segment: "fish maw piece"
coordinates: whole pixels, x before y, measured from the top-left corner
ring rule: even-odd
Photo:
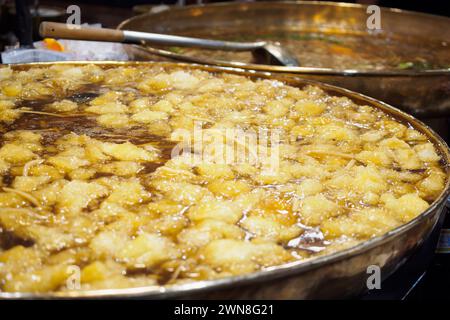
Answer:
[[[36,155],[31,151],[25,147],[23,146],[10,143],[7,143],[0,148],[0,159],[2,159],[10,163],[18,164],[20,163],[24,163],[29,161],[36,157]]]
[[[242,218],[243,212],[239,205],[230,201],[218,200],[212,197],[204,197],[200,203],[194,206],[189,210],[187,214],[189,218],[193,221],[200,221],[206,219],[212,219],[219,220],[230,223],[236,223]]]
[[[150,267],[166,260],[173,259],[179,256],[179,254],[174,244],[167,238],[154,234],[142,233],[134,239],[127,242],[123,248],[118,253],[117,258],[126,262],[128,266],[137,268]]]
[[[211,242],[199,251],[200,256],[204,258],[205,262],[215,268],[219,268],[222,270],[231,272],[233,274],[241,274],[255,271],[260,268],[266,266],[271,266],[287,262],[291,257],[289,253],[280,246],[272,243],[255,243],[229,239],[219,239]]]
[[[95,199],[101,197],[106,196],[109,192],[106,187],[101,185],[94,182],[88,182],[75,180],[66,184],[62,189],[57,200],[58,207],[63,210],[74,212],[78,212],[87,207],[90,202]]]
[[[184,205],[191,205],[197,202],[205,196],[211,194],[209,190],[200,186],[184,182],[175,182],[163,180],[154,180],[151,184],[154,188],[163,193],[170,199],[174,201],[182,203]]]
[[[339,208],[337,204],[329,200],[322,194],[312,196],[307,197],[301,202],[300,217],[304,220],[306,224],[315,226],[320,224],[324,220],[328,218],[339,214]]]
[[[394,218],[390,212],[384,209],[376,208],[367,208],[362,211],[353,213],[347,216],[338,217],[324,221],[321,227],[322,232],[328,237],[333,238],[343,236],[349,236],[363,239],[383,234],[399,225],[399,221]]]
[[[101,150],[106,154],[111,156],[119,160],[126,161],[153,161],[157,159],[157,153],[148,151],[142,148],[140,148],[129,142],[118,144],[106,142],[100,145]]]
[[[86,113],[87,112],[98,114],[106,114],[121,113],[125,113],[127,110],[127,106],[119,102],[110,102],[102,105],[97,105],[91,106],[85,109]]]
[[[37,189],[42,186],[48,183],[51,179],[49,176],[17,176],[14,180],[12,186],[13,188],[26,192],[30,192]]]
[[[275,242],[280,241],[285,241],[289,240],[298,236],[302,233],[303,229],[296,225],[286,226],[277,221],[277,220],[270,217],[254,216],[250,216],[241,222],[240,225],[257,237],[263,239],[267,241]]]
[[[233,224],[230,224],[222,221],[210,219],[205,219],[191,227],[187,228],[183,230],[178,234],[177,239],[179,242],[191,247],[200,247],[204,246],[213,240],[221,239],[225,238],[230,239],[236,239],[241,240],[244,238],[245,234],[244,230]]]
[[[108,203],[115,203],[121,205],[131,205],[139,203],[144,201],[149,195],[149,194],[140,183],[138,179],[131,179],[128,181],[122,181],[113,186],[113,190],[109,197],[105,201]]]
[[[200,82],[200,80],[196,77],[189,73],[179,70],[181,71],[176,71],[170,74],[171,81],[173,85],[174,88],[183,90],[196,88]]]
[[[3,287],[5,291],[10,292],[47,292],[55,290],[60,287],[65,285],[67,278],[71,276],[73,273],[72,269],[68,266],[64,265],[52,265],[50,266],[46,266],[38,270],[31,272],[20,273],[6,280]]]
[[[421,160],[425,162],[435,162],[440,160],[440,156],[437,154],[435,149],[432,143],[427,143],[423,144],[417,145],[413,148],[420,160]]]
[[[402,196],[397,199],[393,197],[382,197],[382,201],[384,201],[387,209],[392,211],[397,219],[403,222],[407,222],[413,219],[426,210],[429,206],[428,202],[427,202],[414,193],[410,193]]]

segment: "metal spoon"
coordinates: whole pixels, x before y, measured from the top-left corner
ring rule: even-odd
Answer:
[[[232,51],[251,51],[256,58],[268,64],[277,64],[287,66],[298,66],[298,60],[284,48],[277,44],[269,43],[263,41],[253,42],[239,42],[225,41],[161,34],[133,31],[102,28],[82,27],[77,25],[49,22],[42,22],[39,30],[41,37],[66,38],[64,39],[85,40],[136,43],[148,42],[153,44],[184,47],[192,47],[208,49]]]

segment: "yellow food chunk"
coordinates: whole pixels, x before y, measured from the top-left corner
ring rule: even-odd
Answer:
[[[243,227],[248,231],[257,237],[269,241],[287,241],[300,235],[303,231],[300,227],[296,225],[292,225],[288,227],[269,217],[255,216],[251,216],[244,219],[240,224]]]
[[[331,217],[335,216],[339,214],[339,208],[337,204],[329,200],[322,194],[306,197],[301,204],[300,215],[303,220],[308,224],[313,225],[319,225],[323,221]]]
[[[139,98],[130,102],[129,107],[130,111],[134,113],[149,109],[149,108],[152,104],[152,100],[148,97],[141,97],[143,98]]]
[[[423,134],[416,130],[411,128],[408,128],[405,133],[405,140],[412,141],[426,141],[427,139],[427,137]]]
[[[168,119],[168,116],[166,112],[158,111],[146,110],[144,110],[140,112],[135,114],[131,117],[132,120],[141,123],[148,123],[153,122],[159,120],[164,120]]]
[[[324,189],[323,185],[318,180],[309,178],[307,179],[306,179],[301,182],[300,183],[296,189],[296,194],[302,197],[308,196],[316,194],[320,192]]]
[[[272,101],[263,107],[264,112],[273,117],[281,117],[285,115],[289,110],[289,106],[283,101]]]
[[[95,254],[96,257],[103,258],[107,257],[116,256],[121,249],[124,245],[124,237],[128,236],[118,232],[110,231],[102,231],[95,236],[91,241],[89,246]]]
[[[0,69],[0,80],[4,80],[12,77],[13,75],[13,70],[9,67],[5,66],[1,66]]]
[[[362,200],[365,204],[371,205],[375,205],[378,204],[379,200],[379,195],[373,192],[368,192],[364,194]]]
[[[244,162],[245,163],[236,164],[238,165],[233,166],[233,170],[237,172],[240,175],[246,177],[253,175],[255,175],[258,171],[258,169],[254,166],[248,163]]]
[[[151,93],[165,90],[169,89],[172,85],[172,80],[169,75],[165,74],[160,74],[153,77],[146,79],[145,79],[137,85],[138,89],[145,93]]]
[[[360,139],[366,142],[376,142],[382,139],[386,134],[385,132],[378,130],[371,130],[365,133],[360,136]]]
[[[37,156],[31,151],[23,146],[18,145],[10,143],[8,143],[3,145],[0,149],[0,158],[8,162],[13,163],[24,163],[31,160]]]
[[[437,198],[444,188],[445,184],[445,175],[442,171],[433,170],[427,177],[418,183],[418,188],[421,192],[424,197],[434,199],[432,198]]]
[[[220,239],[211,242],[201,250],[201,255],[204,256],[205,262],[211,265],[212,267],[224,269],[234,274],[240,274],[254,271],[260,266],[276,265],[290,260],[290,255],[281,247],[277,245],[264,243],[256,244],[237,240],[225,239]]]
[[[36,271],[20,273],[5,281],[5,283],[3,287],[5,291],[10,292],[45,292],[52,291],[66,284],[65,282],[72,274],[71,268],[64,265],[57,265],[53,266],[48,266]]]
[[[378,150],[371,151],[365,150],[356,155],[356,159],[366,164],[370,164],[369,163],[381,166],[387,166],[391,165],[392,161],[392,160],[388,153],[381,151],[376,151]]]
[[[299,101],[294,105],[294,109],[300,116],[305,117],[312,116],[316,116],[321,114],[325,111],[326,107],[326,106],[320,103],[313,102],[311,101]]]
[[[203,197],[209,193],[208,190],[200,186],[184,182],[171,182],[162,180],[164,181],[155,181],[151,184],[158,190],[159,190],[169,197],[169,199],[179,202],[185,205],[193,204],[199,201]]]
[[[40,266],[42,262],[41,256],[39,251],[34,248],[26,248],[20,245],[17,245],[5,251],[0,253],[0,278],[5,279],[9,277],[13,274],[26,271]]]
[[[410,221],[423,212],[430,206],[426,201],[422,199],[416,194],[410,193],[411,194],[406,194],[397,199],[393,197],[381,198],[385,203],[386,208],[394,213],[396,218],[401,221],[404,222]]]
[[[0,173],[4,174],[4,173],[8,171],[10,167],[10,164],[5,161],[1,159],[0,160]]]
[[[102,165],[99,167],[98,171],[104,173],[114,174],[120,176],[131,176],[136,175],[139,171],[143,169],[143,166],[136,162],[130,161],[115,161],[110,163]]]
[[[111,128],[121,128],[125,127],[129,125],[129,119],[127,115],[119,113],[107,113],[105,114],[100,115],[102,116],[97,117],[97,122],[101,125]]]
[[[30,192],[35,190],[41,186],[49,182],[51,177],[47,176],[29,177],[21,176],[17,176],[14,180],[12,187],[26,192]]]
[[[80,158],[76,156],[72,156],[56,155],[58,156],[49,157],[46,162],[56,167],[61,170],[66,171],[64,172],[69,172],[78,168],[89,165],[89,161],[85,159]]]
[[[91,201],[99,197],[104,196],[108,194],[108,189],[102,185],[92,182],[87,182],[74,180],[66,184],[62,189],[57,200],[58,205],[61,209],[66,210],[73,212],[78,212],[82,209],[86,207]]]
[[[161,100],[156,103],[150,106],[150,109],[154,111],[156,111],[170,113],[174,111],[173,105],[170,101],[166,100]]]
[[[355,191],[364,192],[362,193],[369,192],[373,192],[380,193],[386,190],[388,186],[385,180],[378,170],[374,167],[370,166],[366,167],[358,166],[356,170],[355,180],[353,182]]]
[[[216,195],[225,197],[232,198],[237,196],[251,191],[251,187],[246,183],[242,181],[224,180],[214,180],[208,184],[207,188]]]
[[[97,114],[108,114],[123,113],[127,111],[127,107],[121,103],[117,102],[110,102],[101,105],[97,105],[91,106],[85,109],[86,112],[89,112]]]
[[[404,141],[397,138],[389,138],[381,141],[380,146],[389,149],[394,159],[402,169],[411,170],[419,169],[422,167],[422,163],[412,148]]]
[[[64,99],[65,100],[57,101],[47,106],[50,108],[50,109],[62,112],[67,112],[75,110],[78,108],[78,105],[74,102],[73,101]]]
[[[68,174],[71,180],[87,180],[91,178],[96,174],[96,170],[92,169],[79,168],[72,171]]]
[[[48,206],[53,205],[55,204],[58,197],[60,193],[62,188],[67,182],[66,180],[56,180],[56,181],[38,190],[33,192],[33,196],[37,198],[40,202],[41,203]]]
[[[321,230],[325,235],[333,238],[342,236],[343,235],[359,238],[374,237],[382,234],[394,228],[398,225],[398,221],[393,217],[386,210],[374,208],[375,209],[365,209],[364,211],[353,213],[348,216],[335,218],[324,221],[321,225]]]
[[[425,162],[433,162],[441,160],[439,156],[436,152],[432,143],[424,143],[426,144],[421,144],[414,147],[414,149],[418,155],[419,159]]]
[[[207,178],[212,179],[220,179],[218,178],[227,179],[231,179],[235,176],[229,165],[223,164],[203,163],[205,164],[201,164],[196,167],[196,171],[201,175]]]
[[[85,283],[88,282],[92,282],[105,280],[109,275],[110,277],[110,269],[103,263],[99,261],[96,261],[92,263],[83,268],[81,275],[81,282]]]
[[[357,140],[357,136],[355,132],[351,129],[333,124],[328,124],[330,125],[325,125],[317,129],[318,133],[318,136],[322,139],[326,141],[334,140],[341,141],[353,141],[354,144]]]
[[[178,234],[177,238],[179,242],[191,247],[201,247],[214,240],[226,238],[229,239],[243,239],[245,233],[242,229],[235,225],[227,223],[226,222],[214,219],[207,219],[203,220],[194,226],[183,230]]]
[[[282,184],[288,182],[292,177],[292,176],[289,170],[278,169],[272,170],[268,169],[270,170],[264,170],[254,176],[253,178],[255,182],[261,185],[274,184]]]
[[[117,101],[121,96],[121,93],[116,91],[109,91],[91,100],[89,104],[92,106],[99,105],[103,105],[103,104]]]
[[[3,94],[9,97],[15,97],[19,96],[22,92],[22,86],[21,82],[15,81],[8,81],[10,82],[3,83],[1,88]]]
[[[119,160],[128,161],[153,161],[157,159],[157,156],[155,152],[151,152],[144,149],[140,148],[129,142],[123,143],[122,144],[108,143],[107,142],[100,145],[101,150],[106,154],[111,156]]]
[[[117,257],[127,263],[127,265],[137,268],[149,267],[167,260],[177,258],[178,253],[173,243],[166,238],[153,234],[141,234],[134,239],[126,243],[122,250],[118,253]]]
[[[187,72],[183,71],[176,71],[170,74],[170,78],[174,88],[187,90],[188,89],[194,89],[200,82],[200,80],[193,75]]]
[[[98,162],[102,162],[110,159],[111,157],[103,152],[102,147],[102,143],[98,141],[87,141],[85,149],[85,156],[90,162],[94,163]]]
[[[143,201],[148,195],[148,194],[138,180],[132,180],[128,181],[124,181],[114,185],[113,190],[109,197],[105,201],[123,205],[130,205],[138,203]]]
[[[200,203],[193,207],[188,211],[187,216],[193,221],[200,221],[206,219],[212,219],[219,220],[230,223],[235,223],[241,219],[242,215],[242,211],[240,207],[236,204],[232,202],[228,201],[215,200],[214,198],[209,198],[207,197],[202,199]]]

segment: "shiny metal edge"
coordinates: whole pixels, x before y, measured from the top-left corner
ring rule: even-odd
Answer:
[[[409,125],[423,133],[435,145],[443,159],[444,165],[447,172],[447,179],[445,187],[438,198],[433,202],[427,210],[412,220],[380,236],[372,238],[357,245],[331,254],[309,259],[305,261],[298,261],[269,268],[265,270],[239,276],[230,277],[214,280],[200,281],[178,285],[162,286],[152,286],[116,289],[56,292],[42,293],[12,292],[0,292],[0,299],[81,299],[92,298],[96,299],[107,298],[141,298],[158,299],[175,298],[183,295],[205,291],[210,291],[229,287],[235,284],[244,285],[262,281],[281,278],[291,275],[297,275],[347,258],[351,258],[390,241],[425,221],[430,217],[446,203],[450,195],[450,149],[444,140],[428,126],[419,120],[399,109],[370,97],[339,87],[290,75],[281,75],[235,68],[221,67],[182,63],[160,62],[95,61],[91,62],[81,61],[64,61],[62,62],[47,62],[23,64],[0,65],[1,66],[9,66],[14,69],[25,70],[31,67],[50,66],[55,64],[70,65],[82,65],[93,64],[101,66],[146,66],[159,65],[169,68],[180,68],[229,73],[245,76],[255,79],[262,78],[280,81],[293,86],[301,87],[309,84],[317,86],[325,90],[328,94],[345,96],[358,103],[366,103],[389,114],[399,121]]]

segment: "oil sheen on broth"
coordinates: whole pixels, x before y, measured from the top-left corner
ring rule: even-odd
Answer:
[[[347,33],[292,32],[285,31],[281,32],[249,33],[236,37],[236,33],[230,34],[225,33],[215,30],[214,38],[225,40],[240,41],[267,41],[278,42],[296,56],[302,67],[330,68],[338,70],[350,69],[363,70],[421,70],[446,69],[450,68],[450,51],[447,43],[427,39],[422,41],[416,38],[385,36],[387,35],[363,35]],[[236,61],[248,63],[258,63],[250,52],[242,52],[222,51],[172,47],[168,49],[173,52],[204,59],[215,59],[225,61]],[[194,34],[199,37],[211,38],[211,34]]]
[[[0,290],[10,292],[44,292],[69,290],[67,281],[75,266],[80,272],[80,286],[82,290],[176,284],[245,274],[294,261],[302,261],[347,248],[404,224],[423,212],[442,192],[447,178],[440,156],[425,135],[370,106],[360,105],[345,97],[330,96],[315,85],[296,88],[273,80],[251,80],[242,76],[163,66],[124,66],[72,65],[35,66],[25,70],[0,69],[0,171],[1,175],[0,210]],[[223,147],[223,130],[237,127],[246,130],[279,130],[279,164],[275,172],[267,172],[258,164],[212,161],[199,155]],[[196,154],[186,152],[171,158],[171,151],[180,141],[183,132],[191,132],[200,121],[205,141],[212,141]],[[258,147],[259,140],[253,140],[249,148]]]

